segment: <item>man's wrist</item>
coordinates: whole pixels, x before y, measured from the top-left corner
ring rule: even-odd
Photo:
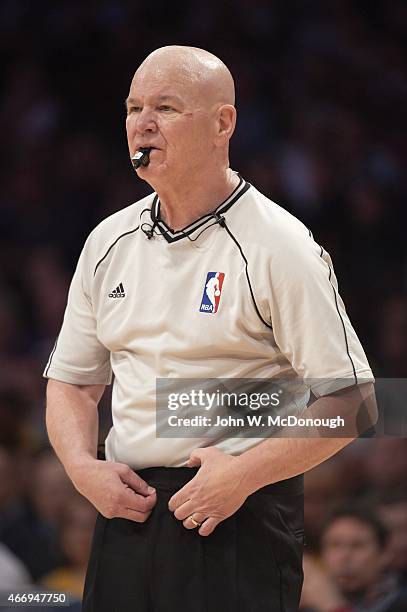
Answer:
[[[258,474],[252,464],[252,458],[245,455],[245,453],[240,454],[235,457],[238,467],[240,474],[241,484],[247,497],[259,489],[264,485],[259,481]]]
[[[66,471],[69,477],[76,486],[76,481],[79,481],[81,476],[86,468],[95,464],[98,460],[96,457],[90,454],[84,454],[69,461],[65,466]]]

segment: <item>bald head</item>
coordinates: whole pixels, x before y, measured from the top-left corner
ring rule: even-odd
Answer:
[[[149,54],[135,73],[134,80],[142,81],[145,77],[168,81],[188,92],[191,97],[202,106],[212,107],[217,105],[228,104],[235,105],[235,91],[233,78],[228,68],[220,59],[208,51],[194,47],[173,45],[159,48]]]
[[[130,157],[142,148],[150,148],[150,162],[147,167],[138,169],[138,173],[156,189],[161,185],[187,185],[193,177],[202,176],[203,172],[213,177],[224,177],[229,164],[228,156],[229,142],[233,134],[236,122],[234,83],[229,70],[221,60],[209,52],[198,48],[182,46],[166,46],[153,51],[143,62],[134,75],[127,100],[126,128]]]

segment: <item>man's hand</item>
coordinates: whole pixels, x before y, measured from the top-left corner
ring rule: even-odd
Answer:
[[[195,522],[202,524],[198,530],[201,536],[207,536],[212,533],[218,524],[235,513],[242,505],[250,492],[245,490],[242,484],[243,476],[238,457],[228,455],[214,447],[194,450],[191,454],[187,466],[192,467],[201,466],[194,478],[190,481],[169,500],[169,509],[174,512],[176,518],[183,521],[184,526],[188,529],[197,528],[190,518],[192,515]]]
[[[156,491],[144,481],[125,464],[102,461],[95,459],[90,459],[76,465],[69,470],[69,475],[78,491],[92,503],[101,514],[107,518],[123,518],[139,522],[145,522],[150,515],[152,510],[156,503]]]

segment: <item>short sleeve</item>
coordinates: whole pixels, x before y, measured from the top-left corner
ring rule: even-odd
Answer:
[[[72,384],[84,385],[91,384],[110,384],[111,380],[110,351],[100,342],[97,336],[97,328],[88,285],[86,280],[92,271],[89,255],[89,246],[90,240],[89,238],[80,256],[70,287],[62,327],[59,334],[44,371],[43,376]]]
[[[338,292],[338,286],[329,254],[310,237],[301,237],[297,242],[285,247],[272,257],[270,282],[272,293],[270,303],[271,319],[275,341],[298,375],[307,381],[315,396],[321,396],[352,385],[375,380],[361,344],[347,315],[344,304]]]

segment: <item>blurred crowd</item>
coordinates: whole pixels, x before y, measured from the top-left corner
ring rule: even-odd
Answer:
[[[380,438],[374,439],[360,439],[352,443],[338,454],[305,475],[305,528],[304,583],[301,611],[306,612],[400,612],[407,611],[407,438]]]
[[[167,44],[187,44],[206,48],[222,58],[236,77],[238,125],[231,147],[231,165],[260,190],[300,218],[332,256],[345,304],[377,377],[407,378],[407,254],[405,243],[407,52],[407,4],[402,0],[329,0],[255,0],[144,3],[122,0],[83,1],[5,0],[0,5],[0,50],[2,57],[0,112],[1,150],[0,213],[0,589],[31,583],[70,592],[80,599],[95,511],[71,486],[60,464],[48,448],[44,422],[44,381],[41,374],[60,327],[71,275],[85,237],[100,220],[151,191],[134,174],[129,161],[124,132],[124,101],[134,69],[152,49]],[[407,443],[406,439],[361,439],[306,476],[306,548],[303,610],[318,612],[336,608],[374,611],[394,610],[407,584]],[[101,442],[110,426],[108,391],[101,404]]]

